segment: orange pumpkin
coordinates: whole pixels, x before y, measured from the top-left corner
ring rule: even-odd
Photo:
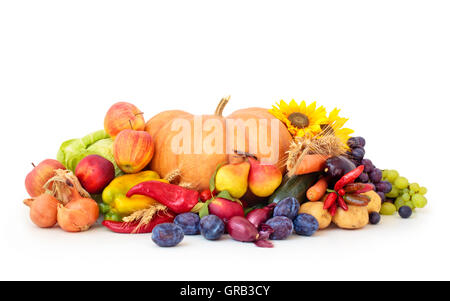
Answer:
[[[230,97],[221,100],[214,115],[195,116],[189,113],[178,110],[164,111],[151,118],[146,124],[146,131],[150,133],[154,140],[155,150],[154,156],[150,164],[150,169],[155,171],[163,177],[178,169],[181,174],[181,181],[190,184],[194,189],[201,190],[208,188],[210,178],[219,164],[226,162],[233,156],[231,151],[250,152],[260,159],[269,158],[271,153],[277,155],[270,163],[277,165],[284,174],[285,168],[286,153],[291,142],[292,138],[285,125],[269,113],[267,109],[259,108],[249,108],[236,111],[226,118],[222,117],[222,112]],[[244,122],[255,120],[259,123],[264,119],[267,124],[267,133],[258,128],[257,132],[245,128],[245,132],[242,132],[243,127],[238,126],[227,132],[227,122],[236,122],[240,120]],[[271,143],[272,125],[278,126],[278,140]],[[268,148],[250,147],[252,145],[258,145],[261,139],[266,140],[264,145],[268,145]],[[187,126],[191,127],[190,131],[182,131]]]

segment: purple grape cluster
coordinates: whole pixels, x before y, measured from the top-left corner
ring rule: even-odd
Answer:
[[[365,158],[365,148],[366,142],[363,137],[352,137],[348,139],[347,145],[351,148],[347,153],[347,157],[357,166],[364,165],[364,171],[356,181],[356,182],[367,183],[371,183],[374,187],[374,191],[378,193],[381,198],[383,203],[386,199],[385,194],[390,192],[392,189],[392,184],[387,181],[382,181],[382,171],[375,166],[370,159]]]

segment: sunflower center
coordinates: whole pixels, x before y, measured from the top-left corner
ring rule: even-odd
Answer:
[[[288,116],[288,120],[290,121],[292,125],[298,128],[305,128],[309,126],[309,121],[308,117],[304,114],[298,112],[294,112]]]

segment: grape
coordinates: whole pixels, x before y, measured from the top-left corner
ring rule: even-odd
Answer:
[[[158,246],[163,247],[172,247],[177,245],[183,240],[184,236],[183,230],[179,226],[172,223],[164,223],[158,225],[153,229],[152,234],[152,239]]]
[[[297,199],[293,197],[289,197],[280,201],[276,206],[273,213],[273,216],[283,216],[287,217],[292,220],[297,216],[299,209],[300,205]]]
[[[393,204],[389,202],[386,202],[381,205],[380,214],[385,215],[393,215],[396,211],[396,206]]]
[[[394,182],[397,178],[399,175],[399,173],[395,170],[388,170],[387,173],[386,178],[389,182],[394,183]]]
[[[409,189],[415,193],[419,192],[420,188],[420,185],[417,183],[412,183],[409,185]]]
[[[405,202],[406,203],[403,205],[408,206],[412,209],[415,209],[415,207],[412,201],[409,201]]]
[[[353,157],[351,152],[350,152],[345,153],[347,154],[347,158],[355,165],[355,168],[360,165],[361,165],[361,160],[359,160]]]
[[[403,218],[408,218],[410,217],[412,213],[412,209],[408,206],[404,206],[400,207],[398,211],[399,215]]]
[[[351,156],[358,161],[360,161],[364,158],[365,154],[365,150],[363,148],[359,147],[358,148],[354,148],[351,152]]]
[[[427,200],[423,195],[419,194],[416,194],[412,196],[412,202],[416,208],[422,208],[426,206],[427,202]]]
[[[401,207],[405,205],[407,203],[400,197],[399,197],[395,200],[394,205],[396,206],[397,210]]]
[[[409,193],[403,193],[401,196],[401,197],[405,202],[410,200],[411,197]]]
[[[366,143],[364,138],[362,137],[352,137],[348,139],[347,144],[350,148],[363,147],[364,147]]]
[[[350,161],[356,166],[360,166],[361,165],[361,161],[359,160],[357,160],[353,158],[351,158]]]
[[[190,212],[186,213],[185,213],[177,215],[174,220],[174,224],[175,224],[181,227],[185,235],[196,235],[200,233],[200,219],[198,215],[194,213]]]
[[[369,215],[369,222],[374,225],[379,223],[379,222],[381,218],[380,214],[376,212],[371,212]]]
[[[211,240],[217,240],[223,235],[225,230],[225,226],[223,222],[220,218],[215,215],[207,215],[200,220],[200,229],[201,233],[206,239]]]
[[[369,174],[370,180],[374,183],[379,183],[381,181],[382,177],[382,171],[379,169],[375,169]]]
[[[366,183],[369,182],[369,176],[368,174],[363,172],[363,174],[362,172],[360,176],[359,176],[357,181],[362,183]]]
[[[420,195],[425,195],[427,192],[427,188],[425,187],[420,187],[419,192]]]
[[[370,161],[372,160],[367,159],[363,159],[361,162],[362,165],[364,165],[364,172],[369,173],[373,171],[375,167],[374,166],[372,162]]]
[[[377,191],[377,193],[380,197],[382,202],[385,202],[386,200],[386,198],[385,193],[381,192],[382,191]]]
[[[394,198],[398,197],[399,193],[399,189],[398,188],[394,186],[389,193],[386,193],[386,197],[389,198]]]
[[[409,184],[408,180],[404,177],[399,177],[394,181],[394,185],[399,189],[403,189],[408,187],[409,185]]]
[[[382,177],[384,180],[387,179],[387,175],[389,171],[390,170],[384,169],[386,170],[382,170]]]
[[[270,236],[270,239],[275,240],[281,240],[285,239],[290,235],[292,234],[293,230],[293,225],[292,220],[284,216],[275,216],[267,221],[266,224],[271,227],[274,231]]]
[[[380,182],[375,184],[377,191],[379,191],[385,193],[389,193],[392,189],[392,184],[390,182],[386,181],[382,181]]]

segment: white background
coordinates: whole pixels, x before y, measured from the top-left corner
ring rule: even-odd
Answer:
[[[1,149],[0,280],[392,280],[449,279],[450,262],[448,181],[450,73],[450,7],[448,1],[180,1],[0,1],[0,55]],[[316,100],[330,109],[336,106],[342,108],[341,114],[351,118],[348,125],[367,139],[367,155],[379,168],[395,168],[403,175],[428,187],[429,206],[405,221],[396,216],[384,217],[381,224],[354,231],[346,231],[334,228],[319,232],[312,238],[294,236],[286,241],[275,242],[275,249],[265,249],[227,239],[212,243],[199,237],[187,237],[179,247],[168,249],[158,248],[147,235],[116,235],[99,226],[85,233],[70,234],[58,229],[37,229],[28,219],[28,209],[21,202],[27,195],[23,183],[32,163],[55,157],[61,142],[102,128],[104,115],[113,102],[130,101],[144,111],[146,119],[163,110],[182,109],[195,113],[212,113],[221,96],[232,94],[226,114],[240,108],[255,106],[269,107],[279,99]]]

